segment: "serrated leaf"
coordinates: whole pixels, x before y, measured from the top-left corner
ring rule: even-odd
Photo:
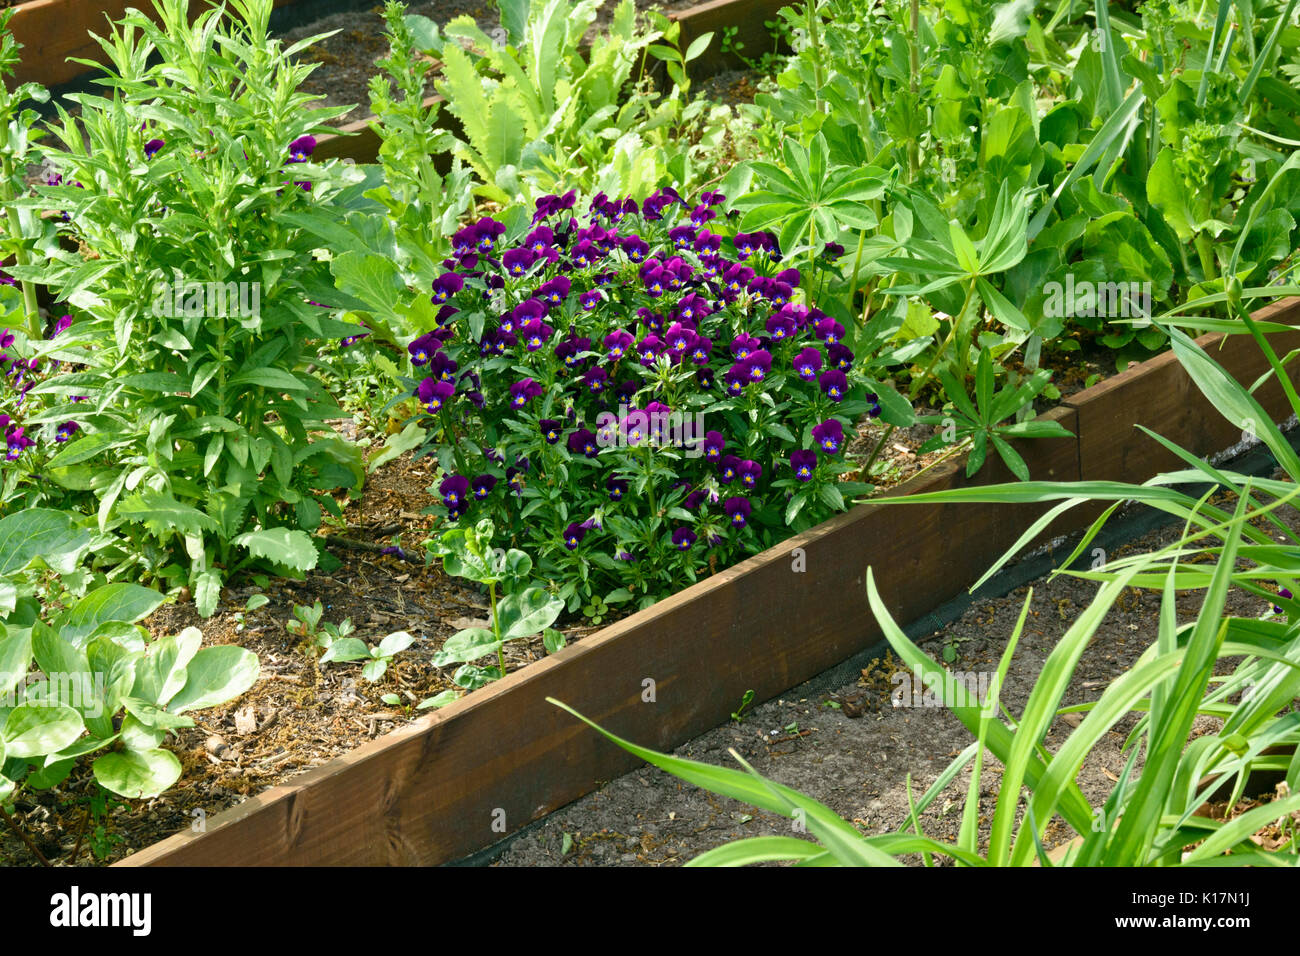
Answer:
[[[251,555],[286,565],[299,571],[312,570],[316,565],[319,555],[310,535],[300,529],[270,528],[245,533],[232,538],[232,543],[246,548]]]

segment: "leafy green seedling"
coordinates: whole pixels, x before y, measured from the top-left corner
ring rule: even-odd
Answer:
[[[332,641],[321,659],[321,663],[367,661],[362,670],[362,677],[373,683],[379,681],[384,676],[393,657],[409,647],[416,639],[406,631],[400,631],[387,635],[374,648],[369,647],[360,639],[348,637],[341,637]]]
[[[454,683],[471,691],[505,675],[504,643],[513,640],[524,639],[550,628],[564,608],[564,602],[550,594],[545,588],[531,585],[532,559],[525,553],[516,549],[503,551],[489,547],[495,529],[491,520],[483,519],[473,527],[454,528],[428,543],[431,552],[442,560],[446,573],[488,586],[492,618],[491,628],[473,627],[462,630],[450,637],[432,660],[436,667],[456,663],[462,664],[452,677]],[[483,667],[472,663],[494,653],[497,657],[497,667]],[[506,593],[498,600],[497,592],[499,584]]]
[[[754,699],[755,695],[754,690],[750,689],[744,693],[741,702],[737,710],[730,715],[732,720],[741,723],[744,718],[744,712],[750,705]]]
[[[966,474],[971,476],[983,466],[991,444],[1012,473],[1021,481],[1029,481],[1030,475],[1025,461],[1008,441],[1015,438],[1073,437],[1071,433],[1057,422],[1042,420],[1013,421],[1016,415],[1029,406],[1048,383],[1050,371],[1039,369],[1013,386],[1008,384],[994,393],[994,370],[991,350],[986,347],[980,353],[976,373],[976,399],[972,402],[963,384],[947,369],[941,369],[936,373],[953,405],[950,414],[918,416],[918,423],[941,425],[943,429],[917,451],[923,455],[945,446],[970,443]]]

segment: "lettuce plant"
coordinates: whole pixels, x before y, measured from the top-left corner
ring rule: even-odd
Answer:
[[[726,566],[846,507],[844,496],[869,491],[867,484],[843,479],[858,468],[843,455],[863,414],[910,424],[911,408],[844,345],[842,324],[795,299],[802,274],[786,264],[774,235],[726,230],[722,195],[712,191],[691,205],[667,187],[643,202],[596,196],[586,227],[572,215],[573,195],[540,197],[533,217],[518,209],[468,225],[453,237],[454,256],[431,286],[440,324],[409,343],[417,416],[401,440],[437,457],[443,473],[437,488],[451,522],[490,517],[505,541],[534,555],[540,573],[573,611],[597,592],[646,604],[710,567]]]
[[[10,804],[20,790],[44,790],[63,782],[82,758],[90,758],[95,780],[108,791],[130,798],[153,798],[174,784],[182,772],[178,758],[162,746],[168,733],[194,724],[186,713],[220,704],[239,696],[256,681],[260,668],[255,654],[233,645],[200,648],[202,636],[196,628],[155,640],[136,623],[164,602],[160,593],[122,581],[93,588],[68,607],[42,606],[39,583],[42,572],[65,572],[79,564],[92,542],[92,534],[61,512],[38,507],[0,518],[0,590],[3,594],[3,621],[0,625],[0,804]]]
[[[360,335],[359,326],[334,320],[312,301],[329,288],[327,264],[311,256],[316,241],[292,221],[294,210],[325,209],[355,175],[336,163],[311,163],[316,131],[331,112],[307,110],[312,97],[297,90],[310,68],[292,65],[291,53],[267,38],[271,0],[234,0],[235,18],[223,8],[206,11],[191,25],[183,0],[158,0],[160,24],[134,11],[101,43],[109,57],[108,96],[72,95],[81,112],[75,119],[60,106],[59,148],[47,151],[61,172],[26,206],[63,212],[61,231],[80,242],[85,254],[62,251],[48,264],[19,271],[78,307],[77,320],[60,340],[57,357],[67,364],[38,390],[62,399],[47,414],[76,420],[79,432],[46,466],[45,476],[96,509],[101,530],[114,530],[130,539],[121,556],[159,566],[178,560],[189,564],[188,581],[203,614],[212,614],[223,575],[242,563],[261,559],[298,572],[315,566],[317,552],[307,533],[338,508],[329,492],[358,485],[362,476],[357,450],[331,435],[327,420],[342,414],[309,368],[322,342]]]

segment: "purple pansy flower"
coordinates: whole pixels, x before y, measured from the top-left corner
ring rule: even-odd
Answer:
[[[502,257],[502,266],[513,276],[523,276],[537,260],[539,254],[528,246],[507,250]]]
[[[435,414],[441,410],[448,399],[455,395],[455,384],[431,378],[426,378],[419,385],[416,392],[417,397],[430,413]]]
[[[604,344],[609,359],[616,362],[624,356],[629,348],[635,344],[635,339],[632,334],[622,329],[617,329],[605,335]]]
[[[582,428],[572,433],[567,440],[567,446],[570,452],[583,454],[587,458],[595,458],[600,450],[596,440],[596,435],[588,429]]]
[[[815,335],[829,345],[833,345],[841,341],[845,331],[843,326],[832,318],[826,316],[815,323],[814,330]]]
[[[739,473],[741,461],[737,455],[724,455],[720,460],[718,465],[719,473],[719,482],[722,484],[729,484],[736,479]]]
[[[461,510],[470,485],[469,479],[461,475],[453,474],[445,477],[439,486],[439,493],[443,495],[444,502],[449,509],[456,511]]]
[[[801,350],[793,359],[793,367],[800,378],[809,381],[815,380],[823,364],[821,353],[814,347],[809,346]]]
[[[751,490],[755,488],[758,480],[762,474],[762,467],[756,462],[752,460],[742,460],[736,468],[737,475],[744,487]]]
[[[723,511],[729,518],[733,526],[737,528],[744,528],[752,511],[752,506],[747,498],[739,496],[728,497],[723,504]]]
[[[547,281],[540,286],[536,296],[549,305],[557,305],[563,302],[571,290],[571,280],[566,276],[557,276]]]
[[[432,285],[432,301],[436,304],[447,302],[451,297],[462,290],[464,286],[464,278],[456,272],[447,272],[435,279]]]
[[[588,529],[579,523],[570,523],[566,528],[563,534],[564,545],[566,549],[571,551],[577,548],[586,534]]]
[[[812,429],[812,437],[819,447],[828,454],[834,454],[838,452],[843,442],[843,428],[840,421],[832,418],[824,421]]]
[[[817,465],[817,456],[814,450],[793,450],[789,457],[791,466],[797,479],[804,482],[810,481]]]
[[[531,378],[525,378],[520,381],[511,385],[509,391],[511,398],[511,407],[518,409],[523,407],[543,394],[542,386]]]
[[[296,139],[289,144],[288,150],[289,154],[288,163],[306,163],[311,156],[317,143],[315,136],[305,135]]]
[[[847,379],[844,372],[837,369],[829,369],[821,373],[818,380],[820,389],[829,397],[836,402],[842,401],[847,390]]]
[[[413,340],[408,346],[408,350],[413,365],[418,366],[426,365],[441,346],[441,341],[432,333],[426,333]]]

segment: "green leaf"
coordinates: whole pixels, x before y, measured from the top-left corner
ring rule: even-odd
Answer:
[[[166,599],[162,594],[149,588],[126,582],[115,582],[96,589],[78,601],[72,608],[66,621],[61,628],[62,637],[77,648],[83,647],[97,627],[105,622],[114,621],[134,623],[146,617],[164,603]]]
[[[196,608],[201,617],[208,618],[214,614],[219,601],[222,579],[219,571],[212,569],[202,571],[196,576],[194,587],[194,599]],[[257,595],[263,597],[265,604],[265,596]]]
[[[76,560],[91,541],[90,532],[77,528],[69,515],[52,509],[33,508],[14,512],[0,520],[0,576],[12,574],[27,567],[35,557],[40,557],[51,567],[65,567],[67,562],[54,559],[68,557]]]
[[[460,695],[455,690],[446,690],[434,696],[426,699],[417,704],[417,709],[421,710],[439,708],[446,706],[458,700]]]
[[[316,565],[319,555],[310,535],[305,531],[280,527],[247,532],[232,539],[232,543],[247,548],[252,556],[266,559],[286,565],[298,571],[312,570]]]
[[[105,754],[95,760],[93,766],[94,776],[101,786],[114,793],[132,799],[151,799],[158,796],[172,786],[182,773],[182,767],[175,755],[165,749],[156,748],[142,751],[130,750]]]
[[[372,473],[379,467],[387,462],[395,459],[407,452],[419,447],[424,443],[427,434],[425,429],[416,421],[411,421],[400,432],[390,435],[385,442],[381,450],[369,461],[368,471]]]
[[[403,651],[415,643],[416,638],[404,630],[387,635],[382,639],[376,650],[376,656],[383,658],[390,658]]]
[[[97,456],[110,449],[126,443],[126,441],[106,432],[96,432],[70,443],[47,462],[47,467],[53,469],[77,464]]]
[[[714,36],[714,32],[708,32],[696,38],[689,46],[683,58],[685,62],[689,62],[697,58],[703,54],[708,47]]]
[[[144,699],[129,696],[122,698],[123,707],[142,725],[152,731],[164,731],[186,728],[194,726],[194,719],[181,715],[172,714]]]
[[[153,643],[136,665],[132,696],[158,706],[166,706],[186,684],[188,679],[187,667],[199,652],[202,642],[202,634],[197,628],[189,627],[176,636],[166,636]]]
[[[229,380],[228,386],[235,387],[242,385],[257,385],[279,391],[296,392],[308,390],[308,386],[297,377],[287,371],[270,367],[252,369],[241,373]]]
[[[25,629],[15,633],[8,633],[4,625],[0,623],[0,700],[26,677],[32,658],[32,646],[31,631]]]
[[[441,649],[434,655],[433,662],[435,666],[444,666],[448,664],[475,661],[495,652],[501,645],[496,641],[493,632],[485,628],[476,627],[459,631],[446,641]]]
[[[563,633],[553,628],[548,628],[543,631],[543,643],[547,654],[553,654],[565,646],[566,642]]]
[[[158,536],[168,531],[176,531],[183,535],[218,530],[218,524],[213,518],[196,508],[177,501],[166,493],[154,491],[144,491],[121,500],[117,506],[117,514],[130,521],[142,524]]]
[[[338,662],[350,662],[358,660],[371,658],[370,650],[363,640],[348,637],[334,640],[321,658],[321,663]]]
[[[233,645],[222,645],[201,649],[187,666],[187,680],[180,692],[167,703],[170,712],[179,713],[215,706],[234,699],[250,688],[258,679],[260,666],[257,656],[249,650]]]
[[[542,588],[531,588],[520,593],[508,595],[497,603],[497,613],[503,641],[528,637],[551,625],[563,610],[565,602],[552,596]]]
[[[56,753],[71,745],[81,736],[85,729],[81,715],[71,707],[40,704],[21,704],[9,712],[0,735],[4,739],[7,758],[33,758]]]

